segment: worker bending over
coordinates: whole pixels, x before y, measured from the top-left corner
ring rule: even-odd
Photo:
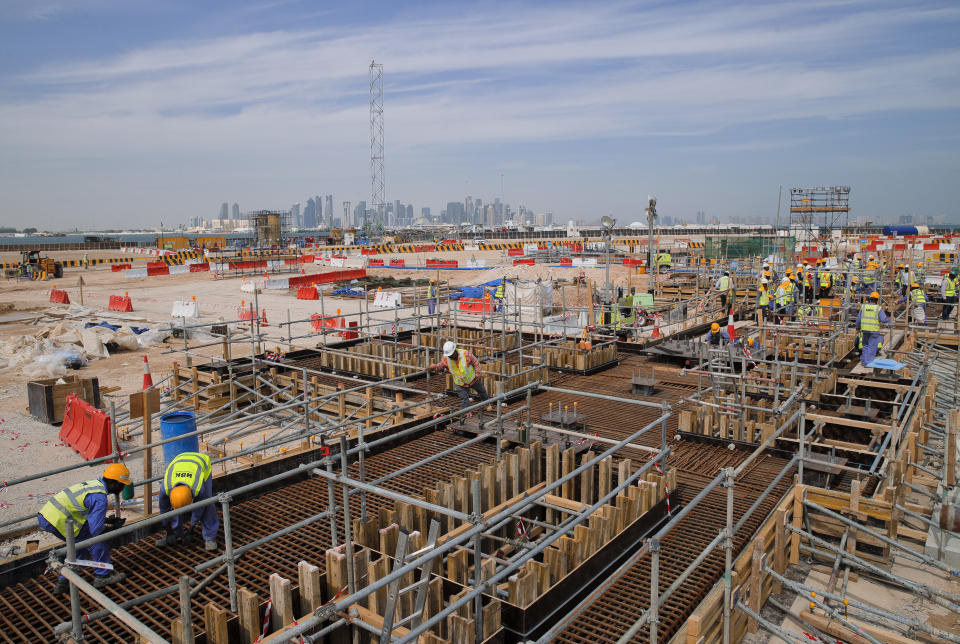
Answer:
[[[728,343],[730,340],[730,336],[726,329],[721,329],[718,323],[713,323],[709,332],[704,337],[704,341],[712,345],[718,346],[722,343]]]
[[[471,390],[475,392],[481,402],[489,398],[482,381],[478,374],[481,365],[475,356],[466,349],[459,349],[453,341],[446,341],[443,346],[443,357],[440,362],[427,366],[430,371],[439,372],[447,368],[453,377],[456,391],[461,403],[461,409],[468,407],[470,402]]]
[[[867,302],[861,307],[857,322],[858,327],[862,335],[862,345],[861,364],[867,366],[875,360],[883,339],[883,334],[880,324],[889,324],[891,321],[879,304],[880,298],[879,294],[875,291],[870,294]]]
[[[41,509],[38,515],[39,528],[66,541],[67,520],[73,519],[73,534],[76,541],[82,541],[119,527],[124,523],[119,517],[107,517],[108,494],[118,495],[125,486],[131,484],[129,469],[121,464],[110,464],[100,478],[75,484],[54,495]],[[100,542],[78,551],[76,557],[106,564],[110,564],[110,545],[106,542]],[[94,587],[100,588],[123,581],[125,573],[97,568],[94,572]],[[69,583],[65,577],[60,576],[54,588],[55,593],[60,594],[69,591]]]
[[[212,468],[209,456],[196,452],[183,452],[171,460],[166,469],[159,498],[159,509],[162,514],[212,497]],[[157,542],[157,546],[172,546],[179,543],[186,546],[191,540],[191,528],[200,520],[205,549],[209,551],[216,551],[219,522],[215,504],[211,504],[192,510],[189,528],[185,531],[181,514],[174,516],[167,525],[167,534]]]
[[[925,311],[926,299],[925,293],[918,282],[913,282],[909,292],[903,295],[897,303],[902,303],[909,299],[913,314],[914,319],[917,323],[922,325],[926,323],[926,315]]]

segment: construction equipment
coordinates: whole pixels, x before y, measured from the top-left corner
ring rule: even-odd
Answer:
[[[41,257],[39,250],[32,250],[28,251],[21,251],[21,259],[19,267],[19,272],[20,276],[31,280],[53,278],[60,278],[63,274],[62,264],[46,256]]]

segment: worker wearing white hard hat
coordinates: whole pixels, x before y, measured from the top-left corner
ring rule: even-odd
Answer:
[[[453,378],[456,392],[461,402],[461,409],[469,407],[472,389],[481,402],[489,398],[482,381],[478,375],[481,365],[475,356],[466,349],[458,348],[453,341],[446,341],[442,348],[443,357],[439,362],[428,366],[429,370],[437,372],[448,369]]]

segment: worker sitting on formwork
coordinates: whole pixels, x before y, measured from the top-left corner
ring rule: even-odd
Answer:
[[[212,497],[212,468],[209,456],[196,452],[183,452],[171,460],[166,469],[159,498],[159,509],[162,514]],[[214,503],[192,510],[190,524],[194,525],[200,520],[205,549],[214,552],[217,548],[216,540],[219,529],[219,520]],[[157,540],[157,546],[172,546],[178,543],[187,545],[191,538],[191,529],[184,530],[184,522],[180,515],[176,515],[169,522],[166,535]]]
[[[875,291],[870,293],[868,302],[863,305],[858,316],[857,323],[861,333],[863,346],[861,358],[861,364],[868,367],[877,357],[878,351],[882,344],[883,336],[880,326],[881,324],[889,324],[891,321],[879,304],[880,298],[879,294]]]
[[[119,527],[124,523],[119,517],[107,517],[108,494],[118,495],[131,482],[128,468],[121,464],[110,464],[100,478],[75,484],[54,495],[41,509],[38,515],[39,527],[65,541],[68,520],[73,519],[73,534],[76,541],[82,541]],[[94,587],[100,588],[122,581],[125,577],[125,573],[114,571],[110,565],[110,548],[108,542],[100,542],[78,551],[76,557],[107,565],[95,568]],[[67,578],[60,576],[53,591],[59,594],[69,591]]]
[[[437,373],[448,368],[453,377],[456,391],[461,403],[461,409],[465,408],[470,405],[471,389],[475,392],[481,402],[489,398],[482,381],[478,375],[481,365],[475,356],[466,349],[458,349],[453,341],[446,341],[442,347],[443,357],[440,362],[430,365],[426,368]]]

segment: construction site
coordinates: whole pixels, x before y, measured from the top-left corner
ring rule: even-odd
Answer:
[[[789,225],[762,235],[651,235],[449,244],[167,253],[145,258],[137,250],[83,261],[64,253],[58,282],[7,280],[0,292],[5,428],[0,514],[0,641],[7,642],[525,642],[960,642],[960,520],[955,506],[960,353],[956,312],[956,235],[863,233],[845,227],[849,187],[792,190]],[[109,500],[107,529],[77,534],[74,512],[61,539],[38,529],[38,513],[57,492],[122,462],[133,481]],[[210,491],[170,510],[167,465],[183,453],[208,457]],[[157,543],[173,517],[191,518],[176,545]],[[265,215],[266,243],[283,237],[283,222]],[[184,538],[215,514],[216,536]],[[883,311],[876,331],[864,322],[872,305]],[[83,556],[107,543],[109,564]],[[95,584],[105,565],[123,581]]]

